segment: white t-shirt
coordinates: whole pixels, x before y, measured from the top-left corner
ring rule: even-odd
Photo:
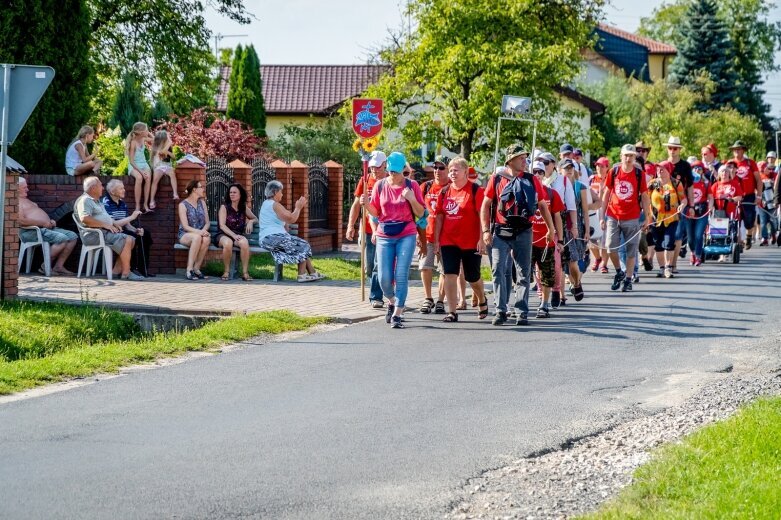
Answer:
[[[576,211],[577,209],[573,186],[571,182],[563,175],[557,172],[555,172],[551,175],[556,177],[553,182],[549,183],[548,178],[543,179],[543,183],[556,191],[560,196],[564,202],[567,211]]]

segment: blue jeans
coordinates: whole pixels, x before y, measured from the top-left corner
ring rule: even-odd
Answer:
[[[778,223],[774,214],[763,208],[757,208],[761,229],[761,235],[763,239],[769,239],[771,234],[775,234],[778,230]],[[774,212],[776,210],[770,210]]]
[[[494,235],[490,253],[494,292],[494,300],[496,312],[507,312],[509,296],[512,287],[511,274],[513,261],[515,263],[517,278],[515,289],[515,300],[514,307],[521,314],[528,315],[529,309],[528,305],[530,281],[532,275],[531,264],[532,242],[532,233],[530,229],[519,234],[515,239],[505,240]]]
[[[679,214],[679,222],[678,226],[676,230],[675,239],[676,241],[681,240],[682,242],[682,246],[686,244],[688,239],[687,235],[688,233],[688,218],[683,214]]]
[[[410,235],[399,238],[393,237],[377,237],[376,242],[376,252],[379,281],[383,294],[389,298],[396,298],[396,307],[401,309],[405,306],[408,290],[409,272],[416,244],[416,235]]]
[[[376,246],[372,241],[372,234],[366,234],[366,252],[365,265],[366,273],[370,275],[370,286],[369,301],[383,301],[383,293],[379,281],[376,258]]]
[[[688,242],[689,248],[693,254],[699,258],[702,258],[704,254],[704,234],[708,221],[708,217],[704,216],[703,218],[688,218],[684,221],[687,228]]]
[[[625,243],[622,241],[618,251],[619,256],[620,264],[622,271],[626,272],[626,259],[627,255]],[[637,275],[639,271],[640,258],[639,251],[635,257],[635,263],[633,271],[633,275]]]

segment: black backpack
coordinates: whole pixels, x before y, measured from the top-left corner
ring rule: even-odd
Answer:
[[[524,231],[531,228],[532,224],[530,219],[535,215],[538,206],[537,193],[534,183],[534,179],[533,175],[526,172],[521,175],[514,177],[503,189],[499,197],[499,212],[504,218],[507,223],[507,226],[517,232]],[[499,183],[495,180],[495,186]]]

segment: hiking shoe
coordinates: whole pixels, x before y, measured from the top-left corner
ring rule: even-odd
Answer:
[[[614,278],[611,288],[612,291],[618,290],[625,278],[626,277],[624,272],[620,270],[618,270],[615,275]]]
[[[659,278],[663,278],[665,274],[665,269],[660,267],[659,271],[657,273],[656,277]]]
[[[633,290],[632,281],[631,279],[625,279],[623,282],[623,286],[621,289],[622,292],[626,292],[631,291]]]
[[[523,326],[528,325],[528,319],[527,314],[524,313],[520,314],[516,317],[515,325],[519,326]]]
[[[764,246],[768,246],[769,244],[768,239],[765,238],[764,240],[763,238],[759,245],[760,247]]]
[[[404,328],[404,325],[403,325],[401,316],[392,316],[392,322],[391,326],[395,329],[399,329]]]
[[[674,277],[674,275],[671,269],[669,267],[664,270],[664,277],[668,279]]]
[[[640,279],[638,274],[634,274],[632,278],[632,282],[635,283],[640,283]]]
[[[751,249],[752,245],[752,239],[751,237],[747,237],[746,240],[745,249],[747,250]]]
[[[497,326],[503,325],[507,320],[507,314],[504,312],[497,312],[494,317],[492,321],[492,325]]]
[[[389,304],[386,313],[386,315],[385,319],[386,323],[391,323],[394,311],[395,311],[395,305]]]
[[[374,309],[382,309],[384,306],[384,301],[380,300],[375,300],[371,301],[371,307]]]
[[[540,306],[537,311],[536,318],[550,318],[550,313],[548,308],[544,306]]]
[[[553,308],[557,308],[560,306],[561,302],[561,296],[559,292],[557,291],[553,291],[551,297],[551,305]]]
[[[642,259],[643,266],[645,271],[652,271],[653,269],[653,265],[649,259],[644,257]]]

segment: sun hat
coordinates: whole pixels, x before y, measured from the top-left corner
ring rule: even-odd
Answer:
[[[747,150],[747,146],[745,144],[742,140],[736,140],[734,144],[728,148],[730,149],[730,150],[742,148],[742,149]]]
[[[637,155],[637,152],[635,146],[631,144],[625,144],[621,149],[621,155]]]
[[[505,155],[505,165],[512,160],[517,157],[521,155],[529,155],[529,153],[525,146],[519,143],[508,146],[506,150]]]
[[[392,152],[387,158],[387,170],[392,173],[402,173],[404,170],[407,162],[405,157],[403,153],[397,152]]]
[[[641,140],[636,143],[635,142],[635,147],[638,152],[642,150],[646,151],[650,151],[651,147],[645,145],[644,141]]]
[[[378,167],[387,161],[387,157],[385,153],[381,151],[377,150],[372,152],[369,159],[368,164],[369,167]]]
[[[666,145],[668,147],[684,148],[681,144],[680,139],[679,137],[671,136],[670,136]]]

